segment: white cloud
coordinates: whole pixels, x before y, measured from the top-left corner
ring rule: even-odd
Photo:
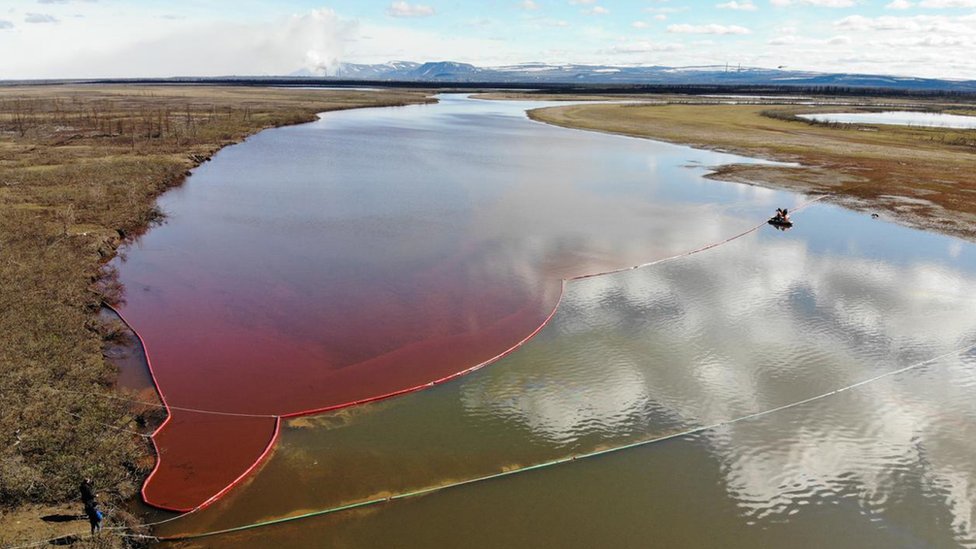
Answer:
[[[531,0],[523,0],[520,4],[520,8],[524,10],[530,11],[534,11],[539,9],[539,5],[535,1]]]
[[[536,16],[526,19],[526,22],[532,26],[538,28],[542,27],[553,28],[567,28],[571,26],[569,22],[565,20],[551,18],[547,17]]]
[[[27,13],[24,20],[28,23],[57,23],[59,19],[49,14],[31,13]]]
[[[893,16],[883,16],[872,18],[856,15],[852,15],[836,21],[833,25],[843,29],[861,31],[898,31],[918,33],[941,34],[968,34],[976,31],[976,22],[965,18],[950,17],[941,15]]]
[[[634,28],[639,29],[645,29],[649,27],[648,23],[647,23],[643,21],[635,21],[630,25]]]
[[[395,23],[380,25],[362,23],[343,44],[350,44],[348,49],[355,49],[355,57],[349,55],[349,62],[381,63],[396,59],[433,61],[447,60],[487,65],[522,63],[526,58],[516,54],[518,45],[481,37],[459,34],[445,34],[435,31],[410,28]],[[544,18],[535,18],[526,22],[527,26],[552,27],[568,26],[568,22]],[[539,52],[538,58],[549,60],[551,56],[547,52]]]
[[[675,43],[658,43],[646,41],[630,41],[623,44],[617,45],[606,50],[602,50],[602,53],[617,54],[630,54],[660,52],[672,52],[682,49],[682,45]]]
[[[736,0],[731,0],[731,1],[715,5],[718,9],[726,9],[742,11],[754,11],[758,9],[756,5],[751,2],[751,0],[746,0],[743,2],[739,2]]]
[[[903,48],[907,47],[918,48],[936,48],[941,49],[953,47],[969,47],[975,45],[972,39],[968,37],[950,36],[926,36],[924,37],[911,37],[888,40],[883,43],[887,46],[897,48]]]
[[[568,2],[572,5],[588,5],[593,4],[598,0],[571,0]]]
[[[885,4],[885,9],[894,10],[904,10],[909,9],[913,7],[913,3],[907,0],[895,0],[886,5]]]
[[[583,13],[589,15],[604,15],[609,14],[609,10],[603,7],[598,5],[590,9],[584,10]]]
[[[859,15],[852,15],[836,21],[834,25],[843,29],[858,31],[875,30],[917,30],[918,26],[912,19],[906,18],[887,16],[876,18],[870,18]]]
[[[0,8],[0,18],[9,21],[0,32],[0,51],[31,52],[22,56],[0,56],[0,74],[10,78],[256,74],[286,74],[303,67],[326,73],[338,62],[374,63],[394,60],[457,60],[481,65],[510,64],[539,59],[554,63],[584,63],[605,64],[623,54],[620,49],[648,49],[632,44],[608,53],[617,35],[584,34],[584,27],[556,17],[546,17],[546,10],[559,4],[572,12],[602,6],[619,15],[608,2],[597,1],[571,9],[568,2],[533,1],[542,9],[523,12],[512,25],[493,25],[490,38],[485,33],[447,29],[410,29],[411,19],[390,18],[383,12],[393,0],[385,0],[371,21],[340,21],[320,32],[302,28],[296,41],[280,37],[289,17],[249,23],[189,15],[182,20],[164,19],[165,10],[121,11],[108,2],[85,3],[85,19],[71,18],[71,9],[81,1],[72,0],[67,4],[51,7],[49,13],[60,20],[57,24],[24,24],[25,8],[10,15]],[[684,48],[671,54],[635,53],[628,62],[682,66],[708,64],[728,57],[727,40],[750,29],[755,40],[738,40],[734,60],[744,65],[771,67],[787,64],[791,69],[968,79],[976,79],[976,15],[932,11],[920,13],[881,10],[894,0],[877,1],[873,15],[842,13],[827,19],[781,17],[760,34],[758,28],[738,21],[742,27],[731,26],[732,21],[683,21],[670,15],[687,5],[673,0],[669,3],[647,3],[623,22],[638,40],[667,40],[647,35],[653,30],[667,31],[669,24],[688,23],[670,28],[671,37],[685,36]],[[328,28],[342,35],[323,47],[308,45],[309,36],[328,34]],[[537,30],[553,38],[540,44],[516,39]],[[509,8],[517,11],[523,0],[506,0]],[[714,5],[731,0],[713,0],[704,5],[720,14]],[[410,4],[438,6],[427,0],[408,0]],[[198,52],[176,44],[185,42],[194,45]],[[761,10],[770,4],[752,0]],[[63,43],[77,44],[65,52]],[[34,0],[35,12],[45,12]],[[796,35],[792,43],[782,37]],[[648,26],[632,25],[636,19]],[[921,0],[910,0],[917,8]],[[799,28],[790,33],[784,27]],[[565,32],[578,27],[579,33]]]
[[[672,33],[703,34],[714,34],[723,35],[732,34],[739,35],[752,33],[749,29],[736,25],[704,24],[706,25],[674,24],[667,27],[667,32]]]
[[[287,74],[303,67],[313,72],[324,73],[334,70],[344,54],[347,42],[356,35],[357,23],[342,20],[331,9],[322,9],[261,24],[216,24],[187,27],[182,22],[172,22],[174,30],[160,33],[154,37],[123,43],[111,43],[99,50],[94,49],[95,43],[67,54],[60,47],[45,51],[47,59],[39,67],[36,57],[31,64],[23,63],[13,68],[0,67],[3,72],[31,71],[31,76],[92,77],[133,76],[161,77],[179,75],[194,76],[217,75],[262,75]],[[65,29],[73,37],[82,37],[90,34],[77,34],[77,29]],[[86,29],[85,23],[79,22],[76,28]]]
[[[435,14],[434,8],[429,6],[417,4],[410,4],[403,0],[399,0],[392,3],[387,10],[387,14],[394,17],[422,17],[431,16]]]
[[[772,5],[781,7],[793,5],[803,5],[819,7],[838,8],[846,8],[854,6],[857,3],[856,0],[771,0]]]
[[[13,23],[11,21],[5,20],[0,20],[0,30],[5,29],[10,29],[14,27]]]
[[[769,40],[767,43],[770,45],[790,45],[795,44],[796,40],[795,36],[789,35],[779,36]]]
[[[947,8],[976,8],[976,0],[922,0],[919,5],[924,8],[934,8],[938,9]]]
[[[650,13],[660,13],[665,14],[676,13],[682,11],[684,11],[688,8],[664,7],[646,7],[643,11]]]

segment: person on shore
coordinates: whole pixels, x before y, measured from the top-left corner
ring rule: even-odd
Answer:
[[[79,487],[80,494],[82,503],[87,507],[91,503],[95,502],[96,496],[91,478],[90,477],[83,480]]]
[[[97,504],[98,503],[93,500],[85,504],[85,513],[90,523],[91,529],[91,535],[93,536],[101,530],[101,524],[104,517],[102,512],[98,509]]]

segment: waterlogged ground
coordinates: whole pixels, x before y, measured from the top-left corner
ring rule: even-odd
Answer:
[[[157,370],[171,370],[170,400],[212,400],[225,409],[276,409],[344,393],[316,373],[337,363],[287,348],[330,350],[333,343],[367,356],[377,340],[346,341],[355,328],[389,306],[398,322],[376,321],[389,339],[404,331],[423,339],[440,315],[491,319],[491,311],[534,304],[542,317],[558,295],[558,278],[666,257],[723,239],[756,225],[776,206],[802,204],[804,197],[702,179],[702,167],[735,158],[644,141],[548,127],[523,119],[524,104],[476,102],[448,96],[441,105],[329,114],[318,124],[269,132],[222,153],[163,203],[172,221],[149,234],[121,268],[131,297],[126,312],[146,339]],[[285,422],[277,448],[257,474],[211,507],[163,526],[160,535],[202,533],[452,482],[720,422],[809,398],[976,343],[976,247],[962,241],[911,230],[821,204],[796,214],[797,227],[785,234],[768,227],[715,249],[659,265],[570,283],[552,323],[518,351],[466,377],[403,397]],[[302,542],[326,546],[468,547],[731,546],[945,547],[976,544],[976,421],[976,352],[958,354],[809,404],[662,443],[367,508],[200,540],[207,546],[280,546]],[[246,341],[241,327],[262,326],[287,360],[270,361],[283,383],[261,374],[257,359],[242,373],[222,358],[221,346]],[[413,306],[399,313],[386,289],[396,268],[412,278],[400,291]],[[392,359],[361,382],[366,389],[395,375],[401,361]],[[448,363],[466,357],[447,341],[424,349]],[[288,292],[260,289],[272,277],[305,297],[270,305]],[[266,217],[295,220],[270,246],[252,248],[280,229]],[[445,272],[431,288],[416,285],[433,262]],[[321,311],[336,297],[351,300],[336,320]],[[225,255],[211,238],[246,239]],[[158,490],[178,494],[180,479],[171,476]],[[166,330],[207,334],[199,340],[170,336]],[[492,322],[465,325],[474,340]],[[221,458],[238,450],[230,438],[222,440]],[[365,230],[373,223],[387,228],[380,238]],[[435,359],[410,371],[438,371]],[[210,279],[231,278],[223,293]],[[448,232],[423,227],[449,220]],[[277,276],[255,272],[247,257]],[[200,241],[218,261],[193,248]],[[340,236],[322,229],[349,226]],[[292,335],[302,318],[315,320]],[[295,252],[284,266],[281,248]],[[160,359],[155,347],[174,347]]]

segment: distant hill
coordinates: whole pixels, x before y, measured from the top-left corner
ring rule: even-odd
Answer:
[[[810,87],[819,86],[976,92],[976,81],[938,79],[843,73],[827,73],[747,67],[703,66],[679,67],[655,66],[621,66],[531,63],[492,67],[479,67],[470,64],[446,61],[421,63],[402,61],[380,64],[340,64],[333,74],[323,75],[304,70],[293,73],[289,76],[323,77],[341,80],[360,80],[445,83],[490,82],[509,84],[581,84],[686,85],[748,86],[755,85]]]

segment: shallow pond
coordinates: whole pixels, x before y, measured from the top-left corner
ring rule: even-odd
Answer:
[[[561,279],[671,256],[718,242],[756,226],[777,206],[797,206],[805,197],[704,179],[705,166],[747,159],[647,141],[549,127],[525,119],[525,103],[484,102],[446,95],[438,105],[332,113],[313,124],[269,131],[224,151],[161,201],[171,220],[145,236],[120,267],[129,295],[124,312],[147,341],[162,389],[173,404],[230,412],[278,414],[385,391],[464,369],[509,348],[539,326],[560,299]],[[642,269],[569,282],[551,324],[514,353],[458,380],[394,399],[286,421],[273,453],[256,473],[209,508],[159,528],[163,535],[202,533],[448,483],[717,423],[793,403],[976,343],[976,248],[962,241],[903,228],[818,203],[795,214],[796,228],[784,233],[767,226],[714,249]],[[976,353],[961,353],[809,404],[661,443],[363,509],[206,539],[207,546],[281,546],[301,540],[327,546],[571,547],[672,545],[949,546],[974,543]],[[260,454],[268,437],[266,419],[175,413],[171,433],[157,438],[163,458],[178,456],[148,487],[150,494],[187,506],[210,495]]]
[[[797,117],[824,122],[919,126],[961,129],[976,129],[976,116],[968,116],[926,112],[894,111],[884,112],[832,113],[801,114]]]

